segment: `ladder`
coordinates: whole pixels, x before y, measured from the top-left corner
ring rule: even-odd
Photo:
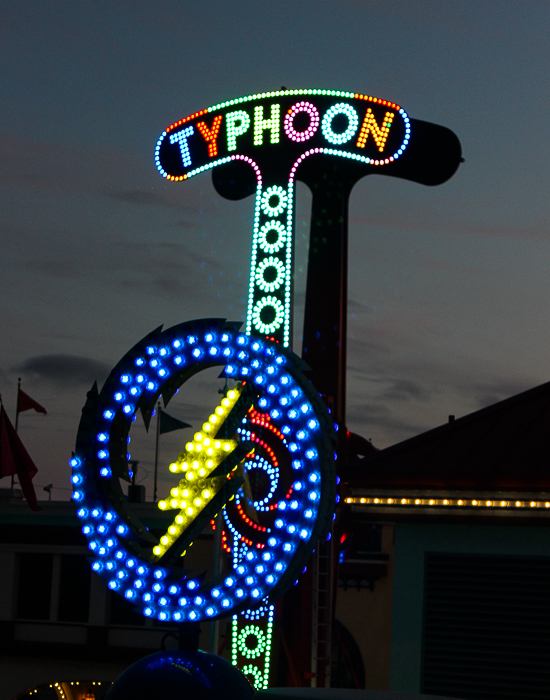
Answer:
[[[311,687],[326,688],[330,687],[331,681],[332,646],[332,625],[334,610],[334,592],[335,554],[334,541],[331,531],[331,536],[329,540],[319,544],[312,558],[312,631],[311,664]]]

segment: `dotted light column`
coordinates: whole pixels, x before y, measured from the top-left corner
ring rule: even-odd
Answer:
[[[239,668],[254,686],[256,690],[267,689],[269,682],[270,661],[273,630],[274,605],[270,605],[265,598],[260,605],[253,609],[246,610],[241,614],[232,616],[232,663]],[[235,536],[233,551],[234,565],[236,566],[250,548]]]
[[[283,185],[258,186],[256,198],[247,317],[247,334],[263,335],[281,342],[287,348],[290,342],[292,251],[293,182],[287,182]]]

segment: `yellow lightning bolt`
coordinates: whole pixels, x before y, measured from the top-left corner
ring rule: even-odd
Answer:
[[[187,443],[185,451],[179,454],[177,460],[168,467],[172,473],[184,473],[184,477],[180,480],[179,485],[171,490],[171,498],[159,501],[158,506],[161,510],[180,509],[180,513],[175,518],[165,535],[161,537],[160,544],[153,548],[154,559],[158,560],[193,521],[224,485],[228,476],[208,477],[216,468],[238,445],[238,441],[234,439],[215,440],[216,435],[242,393],[242,387],[237,387],[229,392],[203,426],[201,431],[196,433],[193,440]]]

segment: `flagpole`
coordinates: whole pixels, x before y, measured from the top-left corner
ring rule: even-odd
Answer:
[[[15,432],[18,433],[18,428],[19,406],[19,399],[20,391],[21,379],[19,376],[18,381],[17,397],[16,404],[16,411],[15,428]]]
[[[15,429],[15,433],[18,434],[18,429],[19,407],[20,389],[21,381],[21,377],[19,377],[18,380],[16,407]],[[11,491],[13,496],[13,492],[15,483],[15,476],[13,473],[11,476]]]
[[[156,438],[155,454],[154,475],[154,493],[153,500],[156,504],[157,498],[157,485],[158,463],[159,444],[160,430],[160,410],[161,404],[159,399],[157,407],[157,415]]]

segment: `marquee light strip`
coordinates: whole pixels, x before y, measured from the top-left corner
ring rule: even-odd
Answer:
[[[195,113],[170,125],[166,130],[166,134],[185,123],[199,116],[232,106],[255,100],[278,97],[306,95],[319,95],[333,97],[338,97],[363,100],[400,110],[401,108],[395,103],[370,96],[360,94],[347,91],[326,90],[318,89],[299,89],[295,90],[289,90],[268,92],[250,95],[221,103]]]
[[[423,496],[419,498],[406,498],[398,496],[386,497],[371,496],[367,497],[347,497],[344,502],[349,505],[391,506],[396,507],[403,506],[408,507],[412,506],[421,507],[457,507],[487,509],[550,509],[550,501],[536,500],[505,500],[497,498],[493,499],[479,498],[480,499],[463,498],[459,499],[435,498]]]

